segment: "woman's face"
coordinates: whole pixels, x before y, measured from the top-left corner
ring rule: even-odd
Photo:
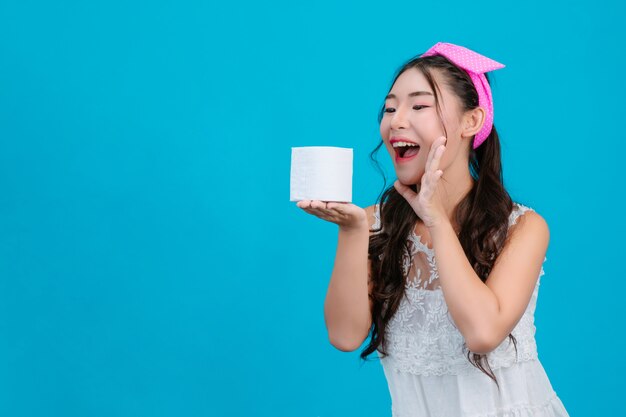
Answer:
[[[393,162],[397,177],[404,184],[418,184],[425,170],[426,164],[431,145],[438,137],[445,135],[435,104],[433,92],[423,74],[418,69],[412,68],[405,71],[397,78],[386,99],[384,112],[380,127],[381,136]],[[459,111],[460,103],[447,89],[436,70],[431,72],[441,91],[439,95],[439,102],[448,134],[446,148],[438,168],[445,170],[455,158],[460,148]],[[397,150],[392,146],[392,142],[403,138],[407,141],[420,145],[416,155],[402,158]]]

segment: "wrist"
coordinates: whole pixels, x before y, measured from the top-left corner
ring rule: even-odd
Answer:
[[[429,230],[429,232],[431,232],[442,229],[451,228],[452,228],[452,225],[448,218],[434,221],[431,225],[426,225]]]
[[[360,222],[354,225],[347,226],[345,225],[339,225],[339,231],[346,234],[359,234],[364,233],[369,235],[369,226],[366,220],[362,221],[364,222]]]

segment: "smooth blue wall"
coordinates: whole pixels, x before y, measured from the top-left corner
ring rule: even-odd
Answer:
[[[439,41],[462,44],[507,65],[494,73],[495,124],[501,134],[505,183],[514,199],[531,206],[548,221],[552,235],[536,314],[538,353],[554,387],[571,415],[614,415],[622,409],[620,388],[626,369],[624,354],[624,187],[624,8],[621,2],[382,2],[185,2],[123,1],[53,2],[3,0],[0,9],[0,416],[390,416],[390,398],[379,361],[359,366],[358,352],[343,353],[329,345],[323,317],[323,304],[336,250],[337,226],[306,214],[289,201],[290,152],[293,146],[326,145],[354,148],[354,203],[363,207],[373,203],[384,183],[367,158],[379,139],[376,115],[397,66]],[[383,151],[378,156],[392,184],[394,170]]]

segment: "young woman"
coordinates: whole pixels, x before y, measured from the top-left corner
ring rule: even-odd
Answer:
[[[505,66],[466,48],[440,41],[425,53],[408,61],[398,72],[379,115],[381,142],[373,152],[384,145],[392,159],[398,180],[381,194],[379,202],[364,209],[348,203],[313,201],[300,201],[296,204],[306,212],[339,225],[337,254],[325,302],[325,318],[331,344],[343,351],[356,350],[369,335],[369,344],[361,353],[362,360],[375,350],[381,359],[391,396],[393,416],[470,416],[474,417],[521,416],[569,416],[539,361],[535,340],[534,314],[550,233],[545,220],[531,208],[513,201],[503,186],[499,137],[493,124],[492,94],[486,73]]]

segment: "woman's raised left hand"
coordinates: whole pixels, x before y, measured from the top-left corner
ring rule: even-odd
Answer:
[[[394,181],[394,186],[399,193],[404,197],[425,225],[430,228],[435,226],[443,221],[447,221],[447,218],[441,196],[442,190],[440,186],[440,179],[444,171],[439,169],[439,164],[445,150],[446,136],[441,136],[432,143],[427,160],[424,174],[421,179],[421,185],[416,193],[409,187],[403,184],[398,180]]]

